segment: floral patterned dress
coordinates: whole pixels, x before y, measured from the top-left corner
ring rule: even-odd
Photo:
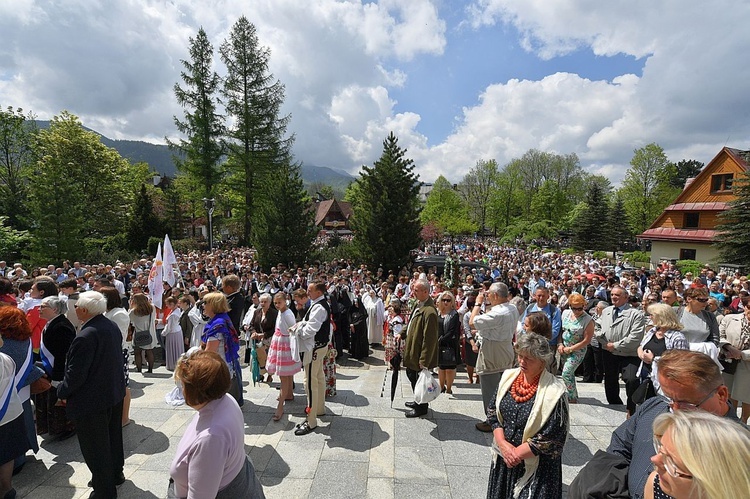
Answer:
[[[385,352],[384,356],[387,366],[396,354],[403,354],[403,342],[401,339],[401,334],[405,322],[402,315],[396,315],[386,320],[386,331],[384,340]]]
[[[593,318],[584,312],[577,319],[570,310],[566,310],[562,316],[562,338],[564,347],[569,347],[582,341],[585,335],[585,329]],[[562,379],[565,384],[569,401],[576,402],[578,398],[578,394],[575,377],[575,372],[579,365],[583,362],[586,352],[586,348],[582,348],[574,352],[561,355],[561,363],[563,363],[562,374]]]
[[[568,405],[561,397],[549,418],[538,433],[527,440],[532,451],[539,459],[538,467],[534,476],[522,490],[518,499],[556,499],[562,497],[562,453],[568,431]],[[508,389],[500,404],[500,410],[503,417],[503,424],[499,423],[496,412],[496,396],[492,397],[487,413],[489,423],[493,429],[503,428],[506,440],[516,447],[523,443],[523,432],[531,412],[536,395],[526,402],[516,403]],[[491,465],[487,497],[489,499],[504,499],[513,497],[513,490],[517,481],[523,476],[525,469],[524,462],[513,468],[507,468],[502,458],[498,456],[497,460]]]

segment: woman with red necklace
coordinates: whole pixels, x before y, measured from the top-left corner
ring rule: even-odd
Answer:
[[[562,453],[569,427],[568,405],[565,385],[548,372],[547,367],[554,359],[554,354],[547,339],[535,333],[528,333],[520,337],[515,346],[519,368],[505,370],[500,381],[496,395],[492,400],[488,409],[488,421],[493,430],[493,461],[490,472],[487,498],[544,499],[562,498]]]

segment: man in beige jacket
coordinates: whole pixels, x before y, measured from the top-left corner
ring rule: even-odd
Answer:
[[[512,340],[519,320],[519,314],[517,308],[509,303],[509,293],[507,285],[503,283],[493,283],[485,294],[479,295],[471,312],[471,316],[469,320],[470,327],[477,330],[477,343],[473,348],[478,351],[476,370],[479,376],[485,414],[493,396],[497,390],[499,382],[504,370],[514,367],[515,357]],[[486,420],[476,424],[477,430],[485,432],[492,432],[491,426]],[[490,307],[483,314],[479,314],[486,299]]]

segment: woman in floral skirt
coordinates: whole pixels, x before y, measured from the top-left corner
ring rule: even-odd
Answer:
[[[593,336],[595,327],[593,319],[584,310],[587,301],[581,294],[571,294],[568,301],[570,308],[562,313],[562,332],[558,338],[558,352],[561,356],[562,370],[562,378],[565,384],[568,397],[570,403],[577,403],[578,395],[575,378],[575,371],[582,362],[585,356],[587,347],[590,343]]]
[[[289,328],[296,323],[295,314],[288,308],[286,293],[278,292],[274,297],[274,304],[278,312],[275,327],[275,331],[271,341],[266,362],[266,369],[269,374],[275,374],[279,376],[281,381],[281,388],[276,412],[273,417],[273,421],[279,421],[283,415],[285,400],[293,400],[293,376],[301,370],[301,363],[293,360],[290,347]]]

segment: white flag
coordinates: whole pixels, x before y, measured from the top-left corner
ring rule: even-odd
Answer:
[[[148,286],[149,290],[149,295],[154,306],[161,309],[162,307],[162,296],[164,291],[163,282],[163,267],[161,243],[159,243],[156,255],[149,274]]]
[[[173,288],[176,282],[174,267],[177,266],[177,262],[168,234],[165,235],[163,256],[163,268],[164,280]]]

